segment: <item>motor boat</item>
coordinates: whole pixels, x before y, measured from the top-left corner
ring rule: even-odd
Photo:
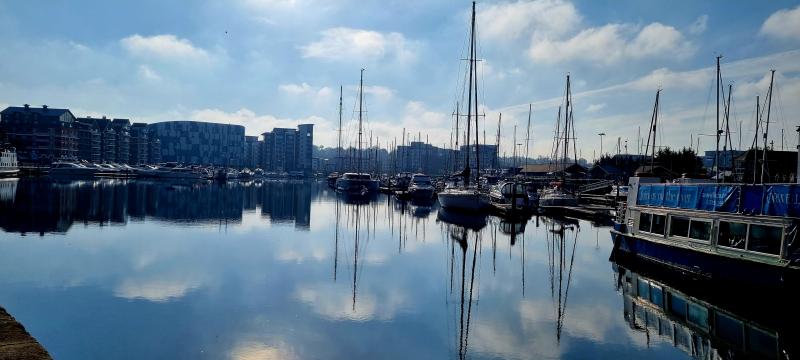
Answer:
[[[501,204],[513,204],[517,207],[524,207],[528,206],[528,197],[524,183],[513,181],[502,181],[493,186],[489,194],[490,200],[492,203]]]
[[[408,190],[412,176],[412,174],[407,172],[401,172],[396,175],[391,179],[390,184],[393,190],[404,191]]]
[[[481,210],[488,206],[488,196],[484,194],[476,187],[447,187],[437,195],[440,205],[444,208],[452,210],[472,211]]]
[[[49,170],[49,174],[55,176],[93,176],[99,172],[99,169],[90,167],[80,164],[74,162],[64,161],[58,161],[51,164],[51,166]]]
[[[172,168],[168,170],[162,169],[158,172],[158,178],[183,179],[194,179],[199,180],[204,179],[208,179],[209,176],[205,169],[193,169],[195,168],[177,166]]]
[[[340,176],[338,172],[333,172],[327,176],[327,183],[329,187],[334,188],[336,187],[336,182],[337,180]]]
[[[606,194],[606,196],[611,197],[627,198],[629,191],[629,186],[623,185],[614,185],[609,193]]]
[[[539,207],[545,208],[550,207],[559,207],[578,206],[578,199],[574,194],[565,190],[561,182],[555,182],[551,188],[544,189],[540,192],[539,201]]]
[[[432,184],[431,179],[428,175],[422,174],[414,174],[411,178],[407,191],[410,197],[414,199],[430,199],[434,194],[434,188]]]
[[[379,181],[372,179],[371,175],[366,173],[344,173],[336,182],[336,190],[344,193],[353,194],[366,195],[377,192],[379,187]]]

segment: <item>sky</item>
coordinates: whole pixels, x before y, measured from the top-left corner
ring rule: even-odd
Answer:
[[[340,85],[343,91],[343,143],[354,144],[357,138],[357,91],[360,69],[364,68],[365,136],[372,134],[374,144],[401,143],[404,127],[409,137],[449,147],[456,102],[463,96],[471,1],[401,0],[370,1],[274,0],[111,1],[101,0],[0,0],[0,43],[4,49],[0,69],[0,106],[29,104],[71,109],[76,116],[104,116],[128,118],[135,122],[194,120],[245,125],[248,136],[301,123],[315,123],[315,145],[337,146]],[[715,60],[720,54],[723,85],[732,84],[731,128],[734,148],[749,147],[754,138],[756,95],[766,96],[771,69],[776,69],[769,138],[780,150],[783,128],[785,149],[796,147],[800,91],[800,3],[793,1],[760,2],[620,1],[610,3],[591,1],[534,0],[530,1],[481,1],[477,5],[478,68],[481,141],[495,142],[498,117],[502,113],[501,152],[511,155],[516,124],[517,143],[525,143],[529,105],[532,109],[530,137],[530,156],[550,155],[558,107],[562,103],[567,74],[571,75],[578,154],[590,160],[600,154],[602,132],[603,152],[615,152],[617,140],[633,154],[646,139],[656,91],[661,88],[658,146],[696,146],[699,137],[701,151],[713,149],[716,119]]]

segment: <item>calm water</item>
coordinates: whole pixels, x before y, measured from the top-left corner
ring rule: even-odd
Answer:
[[[625,277],[638,274],[609,260],[612,248],[608,229],[584,222],[535,218],[525,224],[506,224],[495,218],[472,218],[441,212],[438,207],[400,203],[383,195],[366,204],[342,200],[322,183],[294,183],[190,184],[119,180],[67,181],[26,179],[0,181],[0,305],[14,315],[57,359],[161,358],[209,359],[404,358],[435,359],[470,358],[637,358],[664,359],[702,357],[717,351],[718,344],[689,324],[669,317],[631,295],[631,283]]]

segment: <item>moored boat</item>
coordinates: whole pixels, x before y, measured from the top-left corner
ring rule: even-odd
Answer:
[[[411,178],[410,182],[407,188],[407,192],[412,199],[422,200],[431,199],[434,194],[434,188],[432,184],[431,179],[428,175],[422,174],[414,174]]]
[[[99,172],[100,170],[96,168],[92,168],[74,162],[64,161],[58,161],[51,164],[49,171],[49,175],[54,176],[93,176]]]
[[[366,195],[377,192],[379,183],[378,180],[372,179],[370,174],[364,173],[345,173],[336,180],[336,190],[345,193],[353,195]]]

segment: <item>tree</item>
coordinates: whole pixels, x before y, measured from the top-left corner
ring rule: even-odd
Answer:
[[[692,149],[684,147],[679,151],[675,151],[668,147],[666,147],[661,149],[657,152],[655,160],[656,164],[665,168],[679,175],[685,173],[691,175],[700,175],[705,173],[705,170],[700,159]]]

